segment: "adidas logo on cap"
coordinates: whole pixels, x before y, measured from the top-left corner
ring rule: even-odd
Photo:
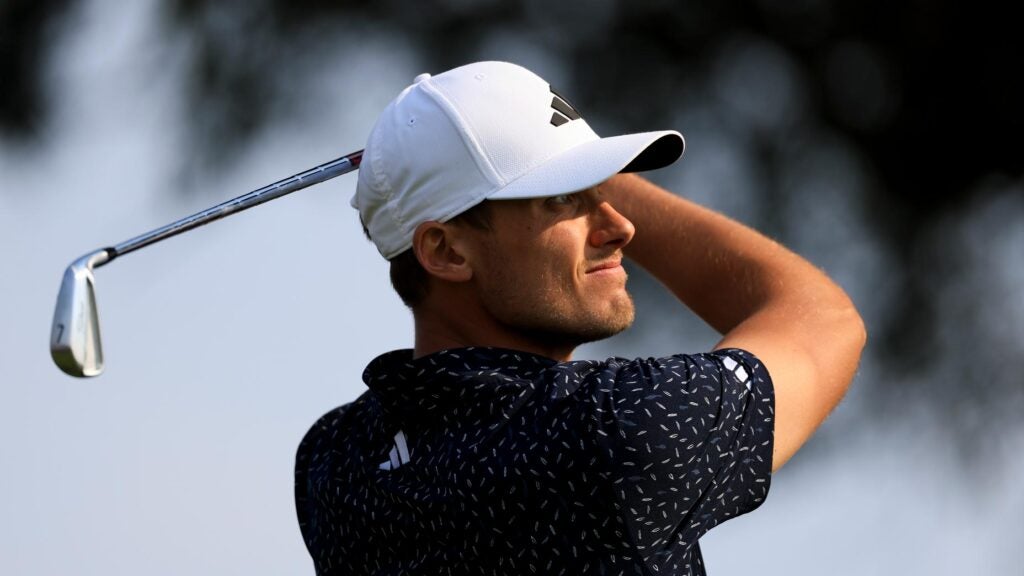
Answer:
[[[563,97],[552,88],[550,92],[554,95],[550,106],[554,111],[551,117],[550,123],[557,127],[573,120],[577,120],[582,117],[577,110]]]

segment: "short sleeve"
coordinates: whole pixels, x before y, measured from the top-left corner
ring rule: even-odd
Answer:
[[[750,353],[736,349],[723,349],[712,353],[630,361],[609,361],[600,386],[596,436],[607,480],[617,498],[616,506],[646,562],[654,568],[688,551],[704,533],[721,522],[757,508],[766,498],[770,483],[774,421],[774,393],[770,376],[759,360]]]
[[[298,522],[304,541],[313,561],[317,574],[332,573],[328,565],[324,565],[325,558],[329,559],[333,544],[340,536],[340,523],[333,517],[338,513],[332,497],[335,493],[330,484],[336,465],[331,458],[337,455],[337,431],[351,404],[336,408],[323,416],[309,429],[300,443],[296,453],[294,495]]]

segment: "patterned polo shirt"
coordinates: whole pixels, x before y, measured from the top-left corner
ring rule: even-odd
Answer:
[[[327,413],[311,428],[299,446],[296,464],[296,505],[302,533],[318,575],[397,574],[519,575],[528,574],[701,575],[705,573],[697,539],[717,524],[757,508],[768,494],[772,455],[774,395],[769,373],[753,355],[737,349],[653,359],[560,362],[523,352],[491,348],[453,349],[414,359],[411,350],[392,351],[373,360],[362,375],[370,390],[353,402]]]

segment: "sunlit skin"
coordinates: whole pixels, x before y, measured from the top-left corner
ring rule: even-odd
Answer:
[[[681,301],[723,336],[715,348],[741,348],[754,354],[770,371],[775,393],[775,421],[772,468],[776,471],[799,449],[839,401],[853,378],[866,336],[863,322],[846,293],[812,264],[758,232],[631,174],[617,175],[595,188],[572,196],[494,203],[489,232],[464,224],[423,223],[414,231],[413,250],[431,279],[429,295],[413,310],[416,329],[415,356],[463,346],[496,346],[537,353],[559,360],[569,359],[576,345],[626,328],[633,321],[633,305],[625,289],[625,273],[615,265],[624,254],[665,285]]]
[[[433,278],[428,300],[415,311],[417,328],[416,356],[447,348],[474,345],[500,346],[537,353],[559,360],[569,360],[576,346],[616,334],[633,324],[634,305],[626,289],[627,274],[622,266],[623,249],[632,239],[635,231],[632,223],[603,200],[600,186],[576,193],[537,199],[494,201],[491,205],[491,229],[482,230],[465,225],[426,223],[417,230],[417,255]]]

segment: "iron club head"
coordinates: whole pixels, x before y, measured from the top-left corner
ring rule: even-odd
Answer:
[[[50,342],[51,357],[60,369],[71,376],[88,377],[99,375],[103,369],[103,358],[95,296],[93,268],[109,262],[112,258],[110,249],[103,249],[78,258],[66,269],[58,296],[53,321]]]

